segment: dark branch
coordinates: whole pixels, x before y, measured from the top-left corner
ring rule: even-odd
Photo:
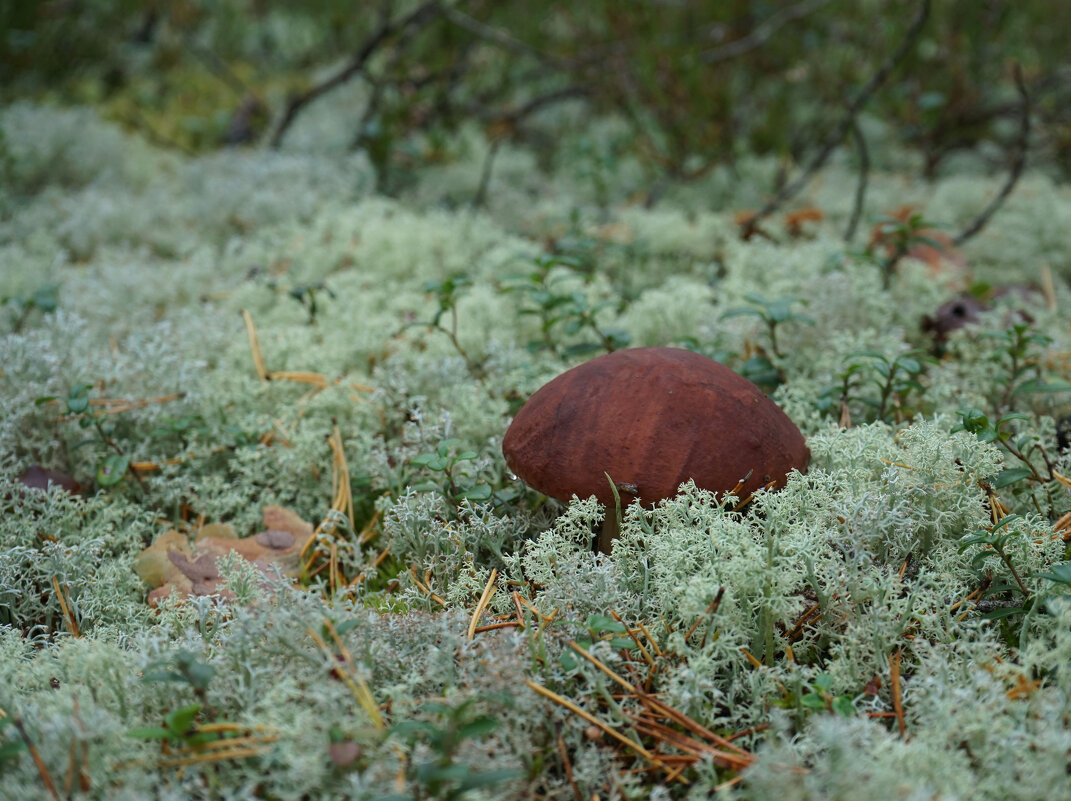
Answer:
[[[493,116],[490,121],[491,135],[492,140],[482,168],[480,182],[471,204],[474,209],[483,207],[486,203],[495,158],[503,141],[510,136],[515,134],[520,123],[528,116],[550,105],[587,94],[585,87],[577,85],[566,87],[535,97],[516,109]]]
[[[480,39],[515,53],[532,56],[541,62],[558,69],[564,69],[574,66],[571,62],[558,56],[543,51],[516,38],[509,33],[487,25],[472,17],[452,7],[447,6],[442,9],[443,16],[450,22]]]
[[[851,130],[860,158],[859,176],[850,220],[844,236],[845,242],[851,242],[855,235],[864,204],[867,187],[870,165],[869,152],[865,137],[857,119],[853,116]]]
[[[735,58],[761,46],[773,36],[776,31],[786,23],[803,17],[829,2],[829,0],[806,0],[772,15],[760,24],[746,36],[714,49],[704,51],[700,56],[704,63],[711,64]]]
[[[896,51],[884,62],[850,104],[844,118],[825,142],[821,149],[804,171],[797,179],[787,184],[761,209],[742,225],[742,235],[746,238],[754,234],[758,224],[801,190],[824,164],[855,123],[855,119],[861,109],[885,82],[892,72],[907,55],[916,41],[924,26],[930,11],[930,0],[922,0],[917,14]]]
[[[314,86],[303,94],[291,99],[284,114],[270,140],[270,146],[275,149],[279,147],[286,132],[303,108],[321,96],[342,85],[364,71],[366,64],[382,45],[399,33],[413,27],[421,27],[442,13],[441,0],[429,0],[407,15],[397,19],[388,19],[368,38],[346,66],[333,76]]]
[[[1024,82],[1021,67],[1016,62],[1013,72],[1014,80],[1021,99],[1020,110],[1020,131],[1008,176],[1000,191],[972,223],[953,238],[953,245],[960,246],[983,229],[1013,191],[1024,169],[1028,152],[1031,123],[1031,107],[1030,98]]]

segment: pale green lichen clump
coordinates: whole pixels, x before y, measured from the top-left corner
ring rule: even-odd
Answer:
[[[907,260],[884,291],[879,267],[841,239],[855,176],[834,164],[808,197],[828,213],[803,239],[739,242],[731,212],[757,202],[749,177],[772,173],[772,163],[742,159],[738,181],[719,171],[648,210],[620,203],[643,177],[630,163],[596,181],[568,160],[544,173],[522,148],[503,148],[485,212],[451,208],[475,191],[486,141],[466,129],[456,158],[393,200],[374,195],[368,161],[327,146],[315,131],[333,129],[328,105],[283,150],[188,159],[159,152],[86,112],[17,104],[0,111],[7,179],[0,188],[0,433],[0,798],[47,798],[40,771],[12,722],[16,717],[48,772],[98,798],[375,798],[421,786],[414,765],[443,755],[411,720],[441,727],[492,716],[448,755],[451,764],[507,774],[472,798],[573,798],[559,755],[569,753],[572,780],[583,797],[704,798],[733,775],[703,760],[686,773],[691,784],[658,785],[613,741],[524,687],[529,678],[627,732],[630,707],[604,673],[570,655],[566,642],[585,639],[602,663],[628,674],[638,654],[603,636],[614,614],[659,644],[653,687],[663,701],[758,756],[725,797],[744,799],[1030,799],[1071,797],[1071,585],[1066,542],[1052,524],[1071,508],[1071,453],[1058,447],[1055,424],[1071,407],[1056,381],[1069,367],[1067,190],[1033,174],[966,253],[979,278],[1037,282],[1043,264],[1054,273],[1054,305],[1039,294],[997,309],[950,335],[939,358],[919,321],[957,291]],[[612,555],[593,554],[590,542],[606,511],[590,498],[559,506],[513,481],[500,455],[501,436],[518,404],[544,382],[610,344],[691,346],[760,381],[809,438],[811,468],[741,509],[690,484],[654,509],[626,508]],[[355,589],[332,598],[326,572],[296,587],[232,559],[222,569],[238,603],[205,597],[149,609],[134,566],[138,553],[168,527],[198,517],[257,532],[264,505],[280,503],[315,524],[326,518],[333,494],[330,436],[336,423],[350,476],[358,532],[336,515],[338,566]],[[175,767],[156,740],[129,736],[196,702],[203,720],[225,720],[259,743],[254,755]],[[923,188],[882,172],[871,175],[871,214],[916,200],[930,219],[965,223],[997,188],[998,178],[968,171]],[[88,487],[86,498],[24,494],[14,478],[31,463],[67,470]],[[551,619],[466,636],[472,612],[494,568],[498,587],[482,622],[517,615],[514,591]],[[327,385],[258,379],[241,310],[253,319],[268,372],[322,373]],[[96,471],[114,451],[160,468],[101,488]],[[77,388],[89,399],[158,399],[78,424]],[[770,327],[759,311],[781,298],[796,316]],[[609,148],[619,129],[610,119],[586,133]],[[353,693],[363,683],[389,729]],[[331,743],[357,744],[351,761],[332,756]],[[1029,337],[1015,361],[1014,326]],[[994,528],[997,499],[1012,516]],[[882,389],[892,363],[902,383]],[[331,625],[351,658],[340,662]]]

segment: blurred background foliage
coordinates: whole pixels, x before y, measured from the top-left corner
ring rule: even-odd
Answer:
[[[1058,0],[889,0],[719,0],[586,0],[582,3],[547,0],[434,0],[430,2],[325,0],[89,0],[0,0],[0,98],[102,106],[105,114],[159,144],[195,153],[235,144],[284,145],[289,122],[318,98],[353,80],[367,84],[367,104],[352,135],[352,148],[366,150],[383,177],[404,161],[410,167],[450,159],[447,136],[465,122],[478,121],[490,141],[522,141],[550,161],[561,139],[527,122],[536,111],[570,101],[625,120],[628,131],[615,146],[647,164],[653,184],[697,177],[743,153],[774,154],[790,165],[807,161],[844,118],[848,106],[902,44],[907,54],[865,104],[865,112],[923,154],[923,174],[933,178],[951,153],[991,142],[994,166],[1004,164],[1016,138],[1020,104],[1011,65],[1021,65],[1034,119],[1031,153],[1065,178],[1071,166],[1071,18]]]

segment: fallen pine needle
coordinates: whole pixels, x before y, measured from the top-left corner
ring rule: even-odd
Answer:
[[[60,797],[58,791],[44,762],[32,741],[27,733],[22,720],[20,716],[15,716],[12,721],[16,727],[33,760],[41,778],[47,789],[54,799],[59,801]]]
[[[245,325],[249,339],[252,356],[257,374],[262,382],[266,382],[268,378],[263,359],[256,331],[251,314],[244,308],[241,312]]]
[[[497,568],[492,568],[490,576],[476,607],[469,625],[467,635],[468,640],[474,639],[476,628],[492,596],[496,590],[495,583],[498,573]]]
[[[478,633],[512,627],[519,627],[523,628],[523,622],[512,620],[511,621],[507,621],[479,626],[474,629],[474,633]]]
[[[266,750],[262,747],[248,747],[225,752],[210,752],[160,761],[159,766],[164,767],[181,767],[204,762],[214,762],[235,759],[239,759],[263,755]]]
[[[685,642],[694,634],[701,622],[709,616],[715,614],[720,606],[725,591],[724,587],[719,587],[715,597],[708,606],[704,613],[699,617],[684,636]]]
[[[573,774],[571,765],[562,735],[559,733],[557,739],[557,744],[560,756],[561,756],[565,773],[577,801],[584,801],[581,793],[575,781]]]
[[[530,680],[525,680],[525,684],[534,691],[548,699],[562,706],[603,731],[649,761],[654,765],[661,767],[662,763],[659,759],[640,744],[627,737],[567,699],[542,686],[535,683]]]
[[[906,739],[906,727],[902,703],[900,680],[900,666],[902,653],[899,648],[889,656],[890,676],[890,686],[895,713],[901,737]]]
[[[67,603],[63,592],[57,578],[53,575],[52,580],[52,584],[63,614],[66,620],[70,633],[77,638],[81,636],[77,622],[70,610]]]

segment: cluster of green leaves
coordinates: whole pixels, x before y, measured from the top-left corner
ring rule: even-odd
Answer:
[[[11,310],[11,328],[16,333],[20,331],[32,313],[37,312],[45,314],[55,311],[59,303],[59,284],[45,284],[27,295],[0,296],[0,306],[8,306]]]
[[[611,299],[595,302],[590,301],[587,292],[575,288],[583,264],[573,255],[544,254],[533,258],[533,270],[519,275],[509,276],[503,279],[504,291],[518,293],[522,298],[521,314],[538,318],[540,339],[529,341],[526,346],[531,353],[546,351],[566,360],[599,352],[611,352],[628,346],[632,338],[624,329],[605,326],[597,320],[601,311],[611,309],[618,313],[623,309],[624,301]],[[576,340],[586,334],[594,338]]]
[[[429,798],[450,801],[463,798],[473,791],[490,788],[524,776],[524,772],[518,769],[505,769],[481,771],[475,765],[459,760],[461,748],[469,741],[480,740],[500,727],[501,723],[496,717],[476,712],[477,700],[471,698],[454,705],[438,702],[426,702],[420,709],[423,717],[412,717],[393,724],[387,733],[407,744],[411,752],[417,744],[423,744],[429,749],[431,758],[421,761],[409,761],[406,768],[406,778],[410,786],[409,792],[396,793],[381,797],[378,801],[424,801]]]
[[[921,408],[925,389],[919,380],[927,364],[936,363],[935,359],[917,348],[903,352],[890,359],[884,354],[874,351],[862,351],[851,354],[844,360],[844,366],[836,375],[839,384],[829,386],[819,395],[818,406],[823,412],[838,415],[851,404],[860,404],[869,411],[865,421],[911,420]]]
[[[801,682],[797,691],[786,693],[786,697],[779,701],[780,705],[807,713],[825,712],[844,717],[852,717],[855,713],[852,696],[845,694],[833,694],[834,678],[827,673],[819,673],[810,682]]]
[[[138,739],[167,740],[189,747],[203,745],[221,738],[220,732],[198,730],[198,719],[212,708],[207,704],[207,689],[216,672],[212,666],[198,660],[195,653],[188,651],[179,651],[144,674],[142,682],[165,682],[182,684],[190,687],[198,701],[167,712],[163,718],[163,724],[159,726],[137,727],[128,731],[127,736]]]
[[[414,490],[439,492],[451,503],[458,507],[463,501],[480,502],[491,500],[493,493],[492,486],[466,468],[476,463],[479,454],[473,450],[459,450],[460,440],[456,438],[447,438],[437,444],[434,451],[419,453],[409,460],[411,464],[425,469],[437,478],[412,485]]]
[[[79,427],[87,430],[92,428],[92,435],[76,443],[73,449],[90,446],[97,452],[96,480],[99,486],[106,488],[112,487],[123,481],[130,470],[130,459],[113,436],[117,424],[108,421],[99,413],[98,409],[90,404],[90,395],[94,385],[83,383],[71,387],[66,397],[44,396],[36,399],[38,405],[59,400],[64,404],[66,414],[76,419]]]

